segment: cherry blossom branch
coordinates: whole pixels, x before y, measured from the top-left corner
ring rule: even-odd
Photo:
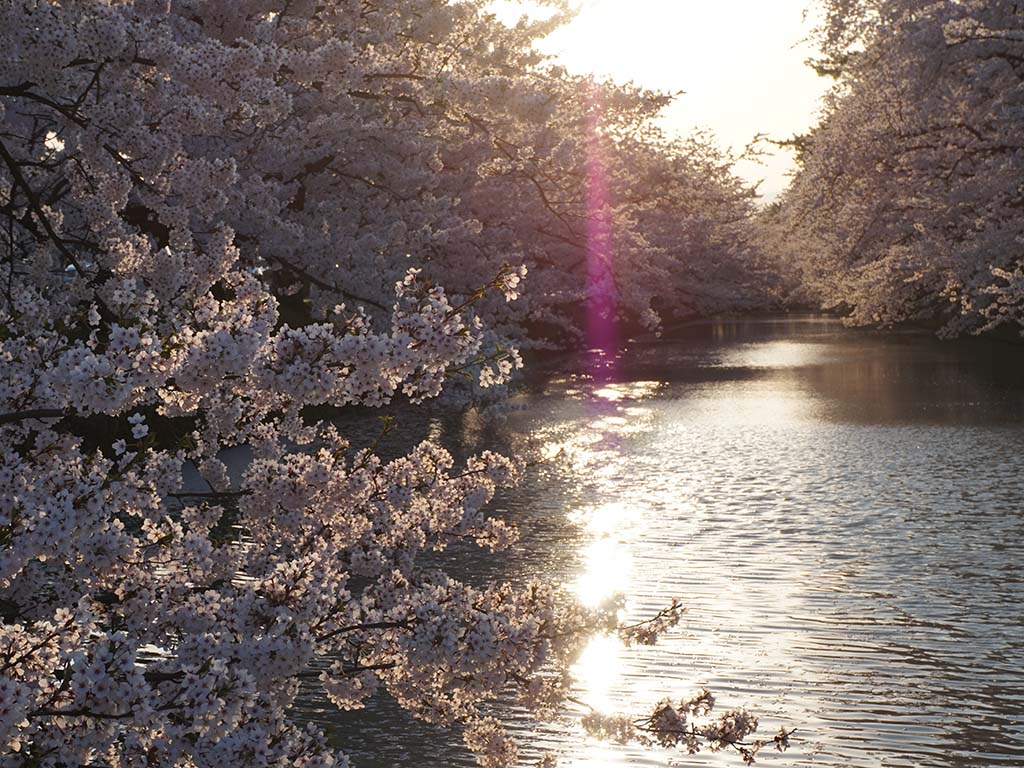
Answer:
[[[0,413],[0,425],[35,419],[40,420],[56,418],[62,418],[68,415],[67,410],[52,408],[41,408],[17,412]]]

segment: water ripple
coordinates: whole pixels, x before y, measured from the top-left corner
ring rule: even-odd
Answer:
[[[972,768],[1024,765],[1024,614],[1020,602],[1024,571],[1024,381],[1020,362],[985,344],[943,345],[924,337],[860,334],[819,321],[707,325],[671,342],[627,352],[620,364],[625,380],[591,392],[584,376],[538,378],[520,409],[467,437],[465,417],[440,417],[440,437],[461,453],[486,447],[514,451],[541,440],[564,449],[555,463],[536,468],[521,489],[498,498],[498,512],[518,521],[525,535],[516,556],[500,566],[509,579],[539,570],[577,585],[583,598],[597,600],[613,589],[625,592],[628,618],[646,617],[676,596],[688,603],[686,624],[653,649],[626,650],[605,642],[580,661],[580,695],[599,706],[628,711],[707,685],[723,706],[745,706],[759,713],[769,732],[781,724],[799,727],[801,739],[786,756],[765,756],[765,765]],[[334,723],[339,744],[353,749],[363,765],[471,765],[455,738],[409,721],[385,702],[356,718],[320,712],[315,719]],[[521,713],[510,712],[527,746],[558,749],[564,766],[666,765],[669,754],[584,742],[570,721],[538,727]],[[736,764],[735,758],[701,756],[678,764]],[[485,565],[470,561],[466,573],[480,575]]]

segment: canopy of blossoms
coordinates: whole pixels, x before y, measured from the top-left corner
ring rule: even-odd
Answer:
[[[650,642],[682,614],[676,603],[648,622],[624,628],[547,584],[470,586],[421,563],[421,555],[466,539],[493,551],[510,545],[516,532],[484,510],[496,487],[517,481],[520,463],[488,452],[460,465],[431,442],[389,462],[349,447],[344,435],[314,414],[436,396],[450,378],[470,378],[480,389],[502,384],[521,364],[513,342],[578,338],[580,301],[613,283],[619,320],[656,326],[660,316],[758,302],[749,232],[751,193],[730,174],[728,159],[702,141],[667,142],[648,124],[664,96],[572,78],[537,55],[532,42],[562,18],[503,27],[474,0],[8,0],[0,8],[0,766],[315,766],[347,763],[314,726],[299,727],[288,717],[302,679],[312,677],[337,708],[359,708],[381,687],[419,719],[463,728],[466,743],[487,767],[514,764],[518,748],[491,713],[490,702],[509,695],[543,717],[567,704],[569,663],[593,632],[616,632],[628,642]],[[734,748],[752,759],[756,719],[739,710],[703,724],[710,698],[665,702],[639,720],[589,713],[583,721],[596,734],[684,748]],[[240,479],[229,479],[223,451],[244,446],[253,456]],[[598,264],[585,234],[594,219],[605,221],[610,242]],[[597,207],[587,185],[598,171],[608,192]]]
[[[1003,325],[1018,330],[1024,320],[1024,144],[1024,5],[1006,0],[925,1],[921,0],[828,0],[820,38],[823,55],[818,69],[838,78],[820,126],[799,141],[804,164],[768,225],[777,245],[777,259],[789,273],[802,298],[845,311],[854,323],[887,325],[910,320],[936,321],[945,335],[987,331]]]

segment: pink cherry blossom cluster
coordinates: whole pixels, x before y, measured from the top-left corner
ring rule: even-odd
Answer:
[[[572,685],[566,671],[592,633],[618,631],[614,617],[585,610],[554,584],[465,584],[423,559],[458,542],[497,551],[515,543],[515,529],[486,511],[496,488],[517,482],[522,464],[488,452],[457,466],[449,453],[430,441],[391,461],[352,447],[329,418],[341,409],[434,398],[450,380],[500,388],[523,363],[515,347],[531,324],[572,332],[586,290],[584,136],[588,105],[583,82],[545,63],[533,43],[563,17],[505,27],[477,0],[201,0],[9,0],[0,5],[0,480],[0,766],[344,766],[347,761],[314,725],[299,727],[289,716],[303,679],[318,680],[324,697],[342,709],[357,709],[382,688],[417,718],[464,727],[466,743],[486,766],[510,765],[518,751],[488,707],[507,695],[544,717],[562,709]],[[619,242],[614,266],[624,313],[658,324],[652,301],[693,310],[743,283],[751,198],[707,141],[667,142],[649,125],[664,96],[608,85],[604,131]],[[649,624],[622,628],[622,638],[646,644],[679,620],[675,605]],[[228,470],[227,454],[242,451],[249,457],[240,477]],[[722,257],[714,269],[698,268],[712,252]]]
[[[768,251],[788,274],[796,299],[841,309],[857,324],[890,325],[906,321],[930,321],[946,336],[989,331],[1000,326],[1019,331],[1024,324],[1024,218],[1020,214],[1024,157],[1020,139],[1024,125],[1024,16],[1018,3],[977,1],[920,3],[916,0],[829,0],[820,34],[822,56],[816,67],[837,79],[818,127],[791,143],[798,149],[802,166],[779,209],[766,219]]]

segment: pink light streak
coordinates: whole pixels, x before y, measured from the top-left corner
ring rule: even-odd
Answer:
[[[613,266],[614,259],[608,170],[603,147],[601,125],[604,114],[604,99],[600,86],[591,80],[587,100],[586,133],[586,198],[587,214],[586,237],[586,337],[590,370],[595,384],[608,383],[616,379],[615,365],[618,343],[616,320],[617,297]]]

